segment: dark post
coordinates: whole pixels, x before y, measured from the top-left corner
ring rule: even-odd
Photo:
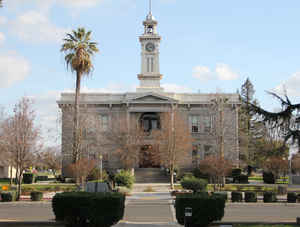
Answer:
[[[185,210],[184,225],[186,227],[191,227],[192,212],[192,208],[188,207],[186,207]]]

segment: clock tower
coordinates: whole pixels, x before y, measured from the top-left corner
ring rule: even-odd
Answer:
[[[141,73],[137,75],[141,85],[137,88],[137,92],[151,92],[149,91],[158,92],[163,92],[163,88],[160,85],[160,80],[162,79],[162,75],[160,74],[159,59],[159,50],[161,38],[157,32],[157,22],[152,14],[151,9],[151,0],[150,3],[150,9],[145,21],[143,22],[144,28],[144,32],[139,38],[141,45]]]

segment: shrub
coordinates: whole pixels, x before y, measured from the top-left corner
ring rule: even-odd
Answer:
[[[226,202],[228,199],[228,195],[227,191],[216,191],[218,192],[213,192],[214,195],[217,195],[223,197]]]
[[[26,184],[30,184],[34,183],[35,177],[33,173],[24,173],[23,176],[23,183]]]
[[[240,175],[235,178],[236,179],[238,183],[244,184],[248,184],[249,183],[248,180],[248,176],[243,174]]]
[[[87,177],[87,180],[90,181],[99,180],[100,178],[100,169],[98,168],[94,168],[89,174]],[[102,180],[104,181],[108,181],[108,175],[106,171],[104,169],[102,172]]]
[[[115,175],[115,182],[120,186],[124,186],[131,189],[135,181],[135,177],[131,175],[131,172],[129,171],[121,170],[120,172]]]
[[[243,198],[242,193],[243,192],[233,191],[231,193],[231,201],[234,202],[242,202]]]
[[[245,192],[245,202],[257,202],[257,193],[255,192]]]
[[[32,202],[33,201],[41,201],[43,198],[43,192],[37,191],[32,191],[30,194]]]
[[[180,184],[181,183],[182,188],[193,191],[193,193],[204,191],[206,191],[206,188],[208,183],[207,181],[203,179],[199,179],[195,177],[185,177],[181,180]]]
[[[37,176],[35,177],[35,181],[48,181],[49,180],[47,175],[40,175],[42,176]]]
[[[1,196],[2,202],[11,202],[16,200],[16,192],[14,191],[9,191],[5,192],[1,192]]]
[[[277,200],[276,193],[272,192],[264,192],[263,195],[263,199],[264,203],[268,203],[277,202]]]
[[[195,168],[193,171],[193,176],[196,176],[194,177],[199,178],[209,180],[209,175],[207,174],[205,174],[202,172],[201,171],[199,168]]]
[[[52,208],[57,221],[66,221],[66,226],[73,227],[81,226],[90,227],[108,227],[113,225],[123,218],[124,213],[125,197],[122,193],[99,193],[77,192],[66,192],[62,193],[59,193],[54,196],[52,202]]]
[[[294,192],[288,192],[287,197],[287,202],[290,203],[296,203],[297,199],[297,194]]]
[[[263,179],[264,183],[269,184],[275,184],[276,179],[275,178],[272,172],[265,172],[264,170],[263,175]]]
[[[175,204],[176,210],[176,216],[178,223],[182,225],[184,224],[185,208],[188,207],[192,208],[191,224],[196,226],[203,227],[207,226],[214,221],[217,221],[222,219],[224,215],[225,201],[224,197],[215,194],[211,196],[206,195],[202,194],[180,194],[176,196]]]
[[[243,171],[239,168],[235,168],[233,169],[232,170],[231,175],[233,178],[236,177],[240,176],[242,172]]]

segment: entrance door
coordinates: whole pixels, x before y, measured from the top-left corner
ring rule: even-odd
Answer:
[[[155,149],[155,147],[151,145],[144,145],[146,146],[142,146],[141,149],[139,157],[139,167],[142,168],[159,168],[160,166],[160,161],[159,156],[158,149]]]

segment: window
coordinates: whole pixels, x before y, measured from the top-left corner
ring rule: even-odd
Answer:
[[[195,168],[198,164],[198,146],[196,145],[193,146],[192,155],[192,164]]]
[[[101,130],[102,128],[105,132],[108,128],[108,115],[101,115]]]
[[[151,61],[151,72],[155,71],[154,70],[154,58],[152,56]]]
[[[194,116],[190,116],[190,120],[191,130],[192,133],[199,133],[200,131],[200,127],[201,125],[200,120],[200,116],[198,115],[192,115]]]
[[[189,117],[190,131],[193,133],[207,133],[211,131],[212,125],[212,117],[210,116],[193,115]]]
[[[150,72],[150,58],[147,58],[147,72]]]
[[[212,117],[210,116],[203,116],[203,122],[204,128],[204,132],[206,132],[206,133],[211,131],[212,125]]]
[[[212,146],[210,145],[204,145],[204,157],[206,157],[212,154]]]

